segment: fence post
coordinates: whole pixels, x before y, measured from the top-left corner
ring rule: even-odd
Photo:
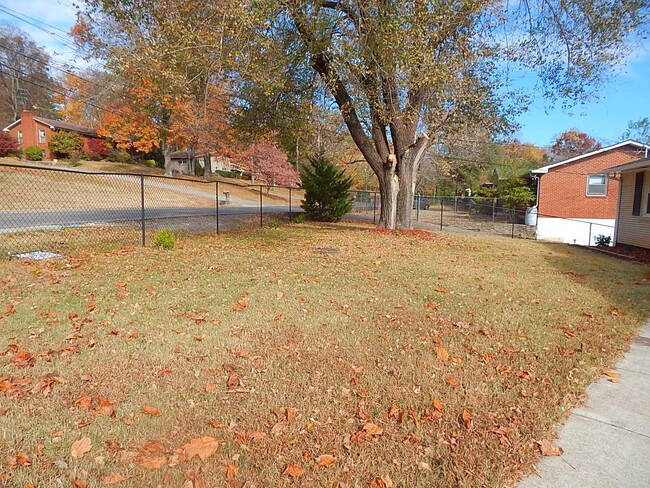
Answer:
[[[458,195],[455,195],[454,198],[454,213],[457,214],[457,207],[458,199]]]
[[[377,194],[375,191],[373,194],[373,224],[376,224],[376,206]]]
[[[516,214],[514,209],[513,208],[511,212],[512,218],[512,225],[511,238],[513,238],[514,240],[515,226]]]
[[[145,244],[145,204],[144,181],[144,175],[140,175],[141,203],[141,244],[144,248]]]
[[[260,185],[260,227],[264,227],[264,219],[262,216],[263,212],[262,193],[262,185]]]
[[[416,205],[417,205],[416,212],[416,222],[419,222],[420,214],[420,194],[417,194],[416,199],[417,200]]]
[[[292,189],[293,188],[289,187],[289,219],[291,222],[292,218]]]
[[[443,216],[444,202],[444,198],[442,195],[440,198],[440,206],[441,210],[440,215],[440,229],[442,232],[443,228]]]
[[[492,203],[492,210],[493,224],[495,221],[496,203],[497,198],[493,198]]]
[[[216,187],[215,191],[216,201],[216,226],[217,234],[221,233],[220,232],[219,211],[219,181],[216,181]]]
[[[591,241],[592,231],[592,227],[593,223],[590,223],[589,226],[589,236],[587,246],[590,247],[591,247]]]

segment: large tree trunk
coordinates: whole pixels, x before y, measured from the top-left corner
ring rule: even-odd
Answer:
[[[209,152],[206,152],[204,156],[204,178],[209,179],[213,178],[212,177],[212,172],[211,157]]]
[[[160,147],[163,154],[164,159],[165,175],[170,176],[172,175],[171,160],[171,149],[165,141],[161,141]]]

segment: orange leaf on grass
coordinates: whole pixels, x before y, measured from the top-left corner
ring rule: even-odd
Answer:
[[[15,310],[15,305],[12,303],[8,303],[6,307],[6,309],[4,315],[7,316],[14,312]]]
[[[227,381],[227,386],[232,388],[233,387],[241,386],[240,385],[240,380],[239,376],[235,373],[231,373],[228,378]]]
[[[437,359],[438,359],[442,361],[448,361],[450,357],[450,356],[447,350],[442,346],[438,346],[436,347]]]
[[[472,425],[472,422],[473,416],[470,412],[465,409],[464,408],[461,415],[463,422],[464,426],[468,429],[470,429]]]
[[[236,475],[239,470],[238,466],[236,464],[230,463],[227,467],[226,474],[226,478],[229,480],[234,480]]]
[[[126,478],[124,476],[117,472],[113,472],[104,478],[103,482],[105,485],[109,485],[116,484],[123,482]]]
[[[147,405],[144,405],[142,409],[143,413],[153,416],[158,416],[162,415],[162,414],[161,410],[155,407]]]
[[[88,437],[84,437],[74,442],[71,447],[71,453],[73,458],[78,459],[82,458],[83,456],[91,450],[92,446],[92,440]]]
[[[134,458],[134,462],[139,465],[145,468],[153,470],[157,470],[164,466],[167,462],[167,458],[165,456],[139,455]]]
[[[71,488],[88,488],[88,482],[82,479],[73,479],[71,483]],[[31,485],[27,485],[26,488],[27,488]]]
[[[202,461],[204,460],[216,452],[220,445],[218,440],[210,436],[205,436],[193,439],[182,447],[186,459],[188,460],[192,459],[196,454]]]
[[[239,300],[233,305],[233,311],[243,311],[248,305],[248,300],[244,298],[243,298]]]
[[[460,386],[460,384],[456,379],[452,377],[449,377],[445,379],[445,382],[455,388]]]
[[[315,460],[315,462],[318,466],[322,467],[325,467],[333,464],[336,462],[336,458],[331,455],[326,454],[318,456]]]
[[[296,464],[288,464],[283,472],[283,476],[284,475],[296,478],[305,474],[305,469],[300,466]]]
[[[383,432],[383,428],[373,423],[369,422],[365,423],[362,428],[367,434],[371,435],[375,435],[377,436],[382,434]]]
[[[437,411],[441,413],[443,412],[443,408],[441,404],[438,399],[434,399],[432,403],[433,406]]]

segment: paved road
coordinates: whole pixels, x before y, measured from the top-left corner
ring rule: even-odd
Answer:
[[[129,221],[139,221],[141,217],[141,208],[127,208],[125,209],[64,210],[22,211],[10,211],[0,212],[0,233],[4,233],[72,226]],[[145,208],[145,216],[146,220],[153,219],[205,216],[216,216],[216,211],[214,207],[197,208],[192,206],[182,208]],[[219,209],[220,216],[243,215],[259,215],[259,207],[249,206],[236,206],[232,205],[221,205]],[[288,206],[284,205],[263,206],[263,213],[277,213],[288,212]],[[301,210],[294,206],[294,211]]]

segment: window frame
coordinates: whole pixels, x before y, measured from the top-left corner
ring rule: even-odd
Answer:
[[[40,144],[42,144],[46,143],[46,135],[47,137],[46,130],[44,129],[39,129],[38,132],[38,139]]]
[[[17,135],[16,137],[18,144],[23,144],[23,132],[21,131],[17,131]]]
[[[586,180],[586,197],[606,197],[608,192],[608,180],[607,176],[603,173],[596,173],[592,174],[588,174]],[[603,193],[590,193],[590,186],[596,186],[594,185],[590,185],[590,178],[595,176],[602,177],[604,181],[603,185]]]

